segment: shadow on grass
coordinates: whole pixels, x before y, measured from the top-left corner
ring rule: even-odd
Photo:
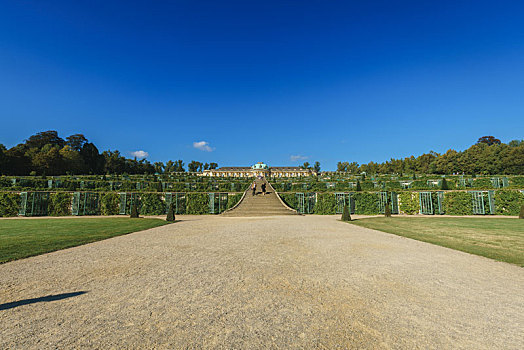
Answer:
[[[0,304],[0,310],[6,310],[14,308],[25,305],[32,304],[40,302],[44,302],[55,301],[73,297],[81,295],[87,293],[86,291],[78,291],[80,292],[62,293],[64,294],[50,295],[46,296],[37,298],[27,299],[17,301],[8,303]]]

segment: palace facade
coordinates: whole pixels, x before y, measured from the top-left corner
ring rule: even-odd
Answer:
[[[265,177],[299,177],[316,175],[316,173],[310,169],[304,169],[300,167],[289,166],[281,167],[270,167],[266,164],[260,162],[250,167],[222,167],[218,169],[206,170],[205,169],[201,176],[220,177],[256,177],[260,176]]]

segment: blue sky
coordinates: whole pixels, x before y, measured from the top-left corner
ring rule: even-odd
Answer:
[[[102,150],[117,149],[129,157],[132,151],[146,151],[150,161],[185,160],[215,161],[222,165],[248,165],[260,160],[275,166],[320,161],[324,170],[335,169],[337,161],[379,161],[432,151],[445,152],[448,148],[465,149],[483,135],[493,135],[505,142],[524,137],[524,1],[248,1],[0,1],[0,142],[10,147],[39,131],[57,130],[62,137],[81,132]]]

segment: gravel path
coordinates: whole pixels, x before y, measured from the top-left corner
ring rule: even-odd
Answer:
[[[201,216],[170,225],[57,252],[0,265],[0,349],[93,348],[233,348],[237,349],[284,348],[484,349],[524,349],[524,269],[484,258],[336,221],[333,217],[315,216],[297,217],[233,218]]]

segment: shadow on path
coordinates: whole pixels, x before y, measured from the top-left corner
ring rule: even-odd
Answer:
[[[50,295],[46,296],[37,298],[27,299],[17,301],[8,303],[0,304],[0,310],[5,310],[15,308],[19,306],[31,304],[40,302],[44,302],[55,301],[64,299],[81,295],[87,293],[86,291],[78,291],[80,292],[62,293],[64,294]]]

